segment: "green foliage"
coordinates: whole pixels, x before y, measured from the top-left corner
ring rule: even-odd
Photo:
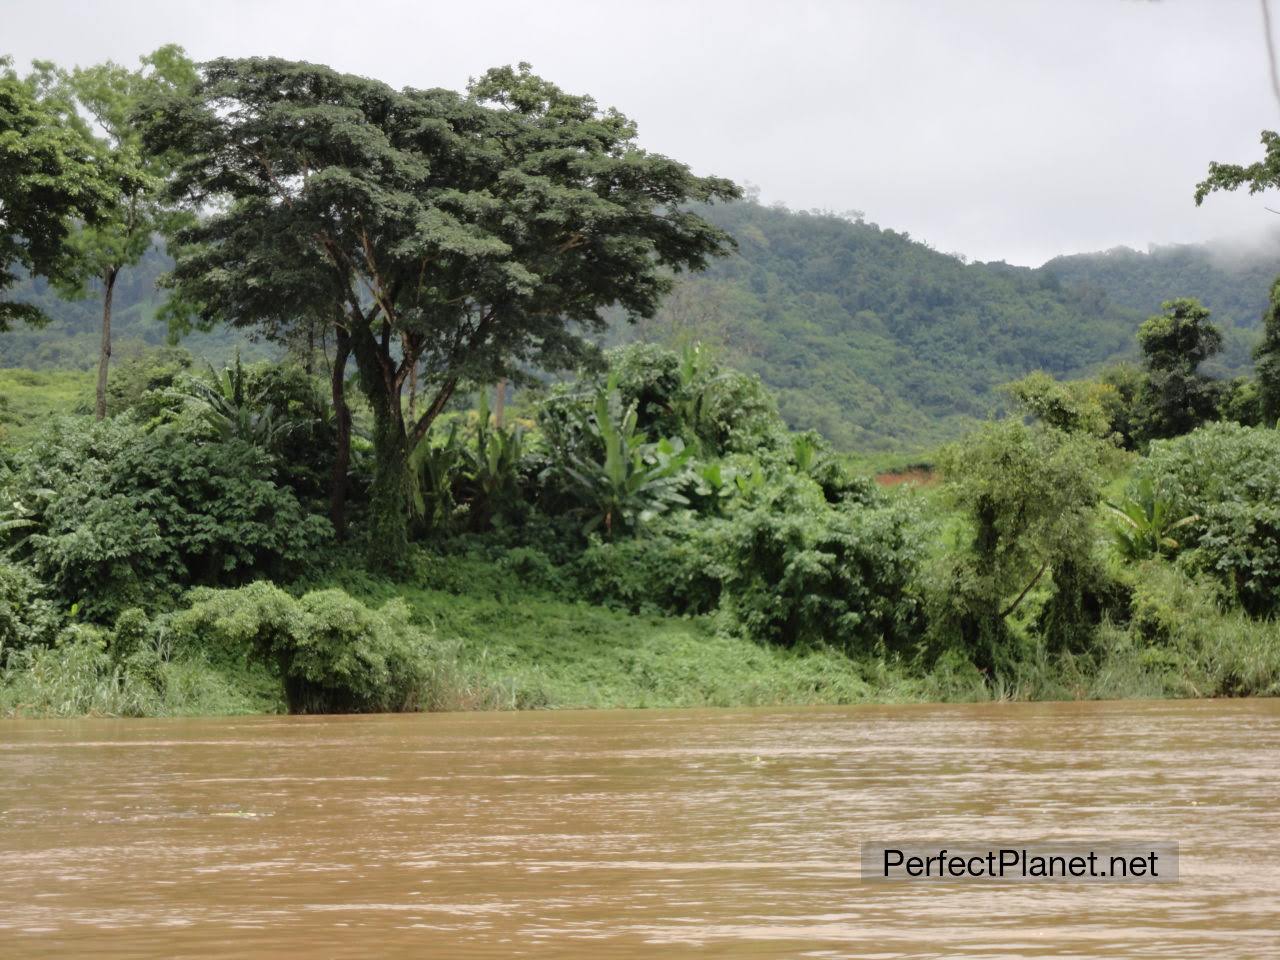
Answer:
[[[1268,306],[1263,317],[1263,336],[1254,353],[1258,399],[1258,422],[1274,427],[1280,419],[1280,277],[1271,284]],[[1233,417],[1244,422],[1241,417]]]
[[[1280,186],[1280,135],[1272,131],[1262,130],[1261,141],[1264,148],[1264,159],[1247,166],[1210,162],[1207,178],[1196,185],[1195,202],[1198,207],[1210,193],[1220,191],[1230,192],[1247,185],[1250,195]]]
[[[13,72],[10,58],[0,57],[0,208],[3,212],[3,228],[0,232],[0,294],[5,294],[18,278],[15,269],[50,278],[61,278],[68,272],[67,241],[76,220],[99,223],[110,196],[110,178],[93,143],[80,131],[64,123],[64,104],[57,92],[51,89],[47,78],[38,73],[24,80]],[[14,319],[39,324],[48,319],[34,304],[0,300],[0,331],[7,331]]]
[[[1184,298],[1165,302],[1162,306],[1164,313],[1150,317],[1138,330],[1138,339],[1147,365],[1147,379],[1142,396],[1145,415],[1144,435],[1152,439],[1183,435],[1214,416],[1218,397],[1217,385],[1198,371],[1200,364],[1221,349],[1221,333],[1208,321],[1209,313],[1194,299]]]
[[[494,516],[511,515],[517,511],[521,502],[521,472],[525,446],[523,426],[517,424],[509,428],[493,426],[490,421],[487,393],[481,390],[478,414],[474,434],[474,447],[464,447],[468,455],[463,480],[470,489],[469,501],[474,524],[483,528]]]
[[[714,629],[706,618],[674,619],[631,615],[615,610],[524,594],[517,602],[482,589],[459,594],[397,588],[411,605],[416,619],[432,624],[440,635],[457,639],[454,686],[448,705],[455,708],[493,709],[728,706],[862,702],[876,697],[901,699],[922,695],[900,672],[857,663],[835,650],[787,650]]]
[[[466,458],[465,446],[459,435],[459,423],[455,419],[441,442],[437,442],[431,432],[414,448],[408,459],[414,509],[416,516],[422,520],[428,530],[446,530],[457,508],[455,485]]]
[[[1217,419],[1228,420],[1247,426],[1257,426],[1263,424],[1265,416],[1264,385],[1263,376],[1256,377],[1239,377],[1219,384]]]
[[[31,646],[11,652],[0,670],[0,716],[77,716],[86,715],[133,716],[195,715],[273,712],[279,708],[275,699],[254,689],[242,671],[221,671],[199,657],[175,657],[171,634],[164,625],[148,621],[140,610],[125,611],[112,631],[77,623],[61,631],[51,644]]]
[[[1174,553],[1182,546],[1173,535],[1201,520],[1198,515],[1177,517],[1174,502],[1157,489],[1156,481],[1149,475],[1143,475],[1133,483],[1129,497],[1119,504],[1106,503],[1112,519],[1111,530],[1117,550],[1127,560],[1136,561]]]
[[[269,453],[282,467],[289,486],[303,498],[317,500],[326,495],[335,444],[336,426],[330,402],[315,380],[293,364],[260,363],[245,366],[238,355],[221,371],[207,364],[205,375],[175,374],[171,385],[145,397],[146,405],[160,410],[160,419],[178,421],[185,429],[218,442],[239,441]]]
[[[140,352],[117,366],[116,374],[109,383],[107,393],[108,407],[114,415],[130,415],[145,422],[160,418],[170,406],[165,391],[173,387],[182,375],[192,368],[194,359],[190,352],[180,347],[161,347]]]
[[[1006,620],[1047,572],[1051,574],[1060,595],[1056,599],[1057,611],[1085,609],[1080,597],[1060,594],[1082,588],[1081,573],[1089,567],[1094,535],[1094,511],[1102,484],[1098,466],[1103,445],[1094,438],[1041,426],[1030,428],[1012,420],[989,424],[962,443],[944,450],[939,459],[947,502],[962,513],[972,534],[969,546],[941,558],[931,580],[930,623],[935,643],[959,643],[980,667],[994,674],[1007,672],[1019,653]],[[1076,625],[1059,622],[1059,629],[1077,636]]]
[[[54,639],[61,625],[61,617],[40,583],[27,568],[0,561],[0,664],[10,651],[35,645],[47,645]]]
[[[1098,376],[1098,383],[1107,389],[1099,390],[1097,396],[1108,421],[1109,434],[1125,449],[1134,450],[1143,435],[1144,412],[1142,403],[1146,380],[1145,374],[1135,364],[1121,363],[1106,367]]]
[[[854,503],[871,504],[876,502],[876,487],[871,478],[849,472],[833,453],[829,444],[814,430],[792,435],[790,462],[797,474],[811,478],[821,488],[824,498],[830,503]],[[747,486],[759,486],[759,480],[754,477],[746,481]]]
[[[406,711],[423,706],[430,650],[424,633],[409,625],[408,610],[402,602],[393,601],[373,610],[338,589],[313,591],[296,599],[269,583],[257,581],[237,590],[200,590],[193,593],[191,607],[172,618],[171,627],[190,645],[210,645],[252,656],[278,667],[290,713]]]
[[[125,607],[152,604],[188,584],[234,581],[304,563],[330,532],[326,520],[305,514],[292,492],[276,483],[271,457],[241,440],[213,444],[172,427],[148,432],[138,424],[117,420],[90,425],[69,421],[54,422],[46,437],[16,455],[13,470],[2,480],[4,502],[31,525],[2,533],[5,542],[30,564],[40,578],[90,618],[103,621]]]
[[[817,485],[802,477],[786,477],[768,487],[730,519],[719,536],[717,554],[724,579],[724,606],[729,618],[753,638],[786,646],[829,644],[855,655],[900,651],[918,634],[920,605],[913,586],[922,551],[915,514],[904,504],[828,504]]]
[[[44,435],[51,420],[74,413],[84,408],[91,394],[91,381],[86,375],[76,372],[39,372],[17,369],[0,369],[0,449],[19,446]],[[10,332],[0,339],[0,344],[16,334]]]
[[[1224,352],[1210,362],[1214,375],[1243,372],[1247,368],[1249,343],[1266,304],[1266,292],[1276,273],[1276,249],[1274,241],[1268,240],[1246,246],[1225,243],[1151,245],[1145,252],[1122,247],[1105,251],[1055,257],[1040,269],[1057,277],[1064,287],[1083,299],[1091,295],[1130,312],[1137,321],[1159,311],[1163,301],[1180,297],[1194,297],[1211,310],[1224,335]]]
[[[303,325],[337,322],[341,356],[353,355],[374,417],[374,468],[369,515],[371,558],[385,568],[403,562],[412,494],[406,462],[463,378],[487,383],[516,372],[521,364],[563,369],[587,352],[579,328],[600,328],[600,311],[616,303],[631,316],[650,316],[670,283],[667,269],[699,269],[730,246],[729,237],[687,207],[690,202],[736,197],[738,188],[723,179],[694,176],[686,166],[639,149],[635,125],[618,111],[601,111],[590,97],[571,95],[533,74],[528,67],[492,69],[461,92],[404,90],[311,64],[258,57],[207,62],[193,93],[155,98],[141,118],[151,150],[180,156],[170,194],[207,214],[183,233],[173,276],[181,294],[209,322],[222,319],[280,341]],[[399,394],[409,377],[430,386],[431,397],[413,423],[406,423]]]
[[[1059,381],[1043,371],[1036,371],[1001,388],[1014,402],[1019,411],[1053,428],[1069,433],[1083,433],[1099,437],[1108,437],[1112,432],[1112,418],[1107,411],[1116,403],[1116,388],[1107,383],[1094,381]]]
[[[1239,612],[1225,609],[1220,589],[1213,581],[1191,577],[1169,564],[1150,561],[1139,567],[1134,578],[1133,612],[1126,645],[1110,654],[1115,659],[1126,658],[1160,682],[1159,696],[1274,696],[1280,693],[1280,625],[1273,621],[1260,623]],[[1115,669],[1115,665],[1104,663],[1103,669]]]
[[[592,414],[579,413],[581,434],[591,438],[603,454],[599,459],[571,451],[563,451],[563,469],[587,516],[585,532],[602,526],[606,537],[612,537],[616,529],[632,529],[677,505],[689,503],[681,492],[691,455],[681,439],[663,439],[651,444],[639,431],[635,403],[623,411],[621,395],[612,376],[606,387],[597,393]]]
[[[593,537],[588,546],[570,566],[568,579],[574,591],[588,600],[635,613],[664,613],[676,615],[695,615],[713,612],[719,602],[722,580],[728,572],[724,561],[716,562],[710,555],[716,545],[716,527],[694,522],[686,516],[655,524],[653,529],[638,537],[605,541]]]
[[[1040,368],[1056,376],[1084,376],[1100,363],[1133,351],[1132,334],[1144,314],[1098,293],[1063,284],[1050,272],[993,263],[966,263],[893,230],[821,212],[794,212],[752,203],[734,203],[699,211],[738,240],[739,255],[715,262],[705,274],[681,283],[657,316],[656,326],[681,326],[683,338],[715,343],[724,364],[757,376],[775,396],[782,416],[792,429],[816,429],[840,450],[918,450],[958,436],[989,415],[1000,384]],[[617,323],[614,338],[627,337],[629,330]]]
[[[1184,437],[1153,444],[1148,457],[1136,470],[1134,484],[1156,483],[1173,504],[1176,516],[1196,515],[1199,519],[1186,527],[1182,538],[1184,563],[1217,577],[1248,613],[1261,616],[1280,610],[1280,433],[1269,429],[1249,428],[1229,423],[1209,424]]]

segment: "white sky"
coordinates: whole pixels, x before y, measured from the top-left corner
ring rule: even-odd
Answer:
[[[758,186],[762,200],[802,208],[864,211],[869,220],[977,259],[1037,264],[1058,253],[1220,238],[1243,241],[1277,224],[1262,205],[1280,208],[1280,200],[1217,194],[1196,210],[1191,193],[1211,160],[1250,162],[1261,157],[1259,130],[1280,126],[1280,108],[1270,90],[1259,0],[636,0],[450,0],[203,0],[0,0],[0,49],[23,67],[35,56],[68,65],[111,59],[125,63],[166,42],[179,42],[197,60],[222,55],[274,55],[320,62],[403,86],[459,88],[489,66],[525,60],[559,85],[620,109],[638,122],[642,145],[689,163],[698,173],[715,173]]]

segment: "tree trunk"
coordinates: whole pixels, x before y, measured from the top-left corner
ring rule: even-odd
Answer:
[[[111,348],[111,326],[113,293],[118,271],[114,266],[105,271],[103,278],[104,286],[100,352],[96,391],[96,419],[100,421],[105,419],[107,411],[106,394]]]
[[[407,409],[407,418],[409,422],[414,422],[416,418],[417,376],[417,359],[415,358],[410,368],[408,377],[409,385],[409,393]]]
[[[507,379],[503,378],[498,381],[496,389],[494,409],[494,424],[497,429],[501,430],[504,425],[504,421],[505,401],[507,389]]]
[[[396,382],[394,362],[387,349],[385,338],[381,343],[365,325],[355,323],[350,333],[350,345],[359,370],[363,390],[371,406],[374,418],[373,444],[374,468],[369,493],[368,563],[374,569],[392,573],[403,567],[408,548],[408,529],[412,492],[408,474],[408,454],[410,446],[401,403],[400,385]]]
[[[350,456],[351,414],[345,400],[345,370],[350,351],[350,337],[342,327],[337,327],[335,355],[331,373],[331,388],[336,427],[335,455],[331,473],[330,494],[331,519],[338,541],[345,540],[347,531],[346,504]]]
[[[397,394],[383,392],[374,403],[374,476],[370,487],[369,562],[376,569],[392,572],[402,568],[408,551],[408,528],[411,498],[412,494],[408,474],[408,440]]]

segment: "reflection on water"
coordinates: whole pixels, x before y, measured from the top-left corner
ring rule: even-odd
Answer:
[[[383,956],[498,957],[1258,957],[1280,948],[1280,700],[655,712],[641,711],[142,721],[7,722],[0,729],[0,955],[18,956],[201,957]],[[1174,885],[960,885],[859,883],[857,869],[859,839],[1062,840],[1124,837],[1180,841],[1182,881]]]

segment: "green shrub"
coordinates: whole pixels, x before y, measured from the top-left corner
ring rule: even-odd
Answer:
[[[711,521],[694,522],[686,516],[666,522],[644,535],[631,539],[607,542],[595,537],[570,568],[571,579],[579,594],[594,602],[637,613],[661,612],[678,615],[695,615],[713,611],[718,603],[725,570],[709,556],[712,546]]]
[[[1145,672],[1160,677],[1165,695],[1214,696],[1277,695],[1280,691],[1280,623],[1254,621],[1239,611],[1225,610],[1222,589],[1215,581],[1189,576],[1171,564],[1150,561],[1136,569],[1129,649],[1113,653],[1114,658],[1123,653],[1137,661]]]
[[[680,354],[653,344],[637,343],[607,351],[607,374],[586,377],[578,384],[557,386],[539,408],[538,422],[552,446],[582,456],[602,457],[599,440],[582,433],[581,415],[590,411],[595,397],[607,379],[616,384],[622,407],[636,409],[638,432],[655,437],[678,437],[704,457],[776,447],[785,436],[785,428],[773,399],[756,377],[719,366],[702,347],[690,346]]]
[[[174,427],[149,431],[125,419],[94,423],[57,421],[45,439],[20,452],[3,485],[3,498],[27,523],[0,534],[30,564],[37,576],[89,619],[106,623],[127,606],[146,606],[170,598],[186,585],[234,582],[301,565],[332,532],[326,519],[306,514],[293,492],[278,484],[270,455],[239,439],[210,443]]]
[[[816,483],[800,477],[787,477],[770,487],[728,521],[719,540],[719,558],[725,571],[724,604],[727,615],[754,638],[784,645],[827,643],[855,654],[900,649],[918,636],[920,609],[914,586],[921,553],[916,515],[906,502],[875,506],[852,504],[828,505]]]
[[[1137,467],[1131,489],[1136,493],[1144,484],[1153,483],[1174,503],[1174,516],[1198,515],[1199,519],[1182,529],[1183,560],[1191,569],[1212,573],[1248,612],[1258,617],[1280,611],[1280,432],[1270,429],[1245,427],[1232,423],[1214,423],[1176,439],[1153,443],[1148,458]]]
[[[52,641],[60,625],[61,618],[39,583],[27,568],[9,563],[0,562],[0,664],[9,651],[33,645],[46,645]]]
[[[213,656],[250,656],[274,665],[279,671],[288,708],[293,713],[408,711],[420,708],[428,692],[430,650],[423,632],[410,626],[408,609],[400,599],[373,610],[339,589],[315,590],[296,599],[269,583],[260,581],[235,590],[195,590],[191,607],[174,616],[170,624],[190,648],[212,647]]]
[[[12,652],[0,676],[0,714],[14,716],[144,716],[261,713],[278,709],[274,697],[261,695],[239,676],[230,676],[198,658],[171,658],[172,649],[164,642],[163,629],[138,617],[133,610],[113,632],[82,624],[65,629],[51,646],[32,646]]]

